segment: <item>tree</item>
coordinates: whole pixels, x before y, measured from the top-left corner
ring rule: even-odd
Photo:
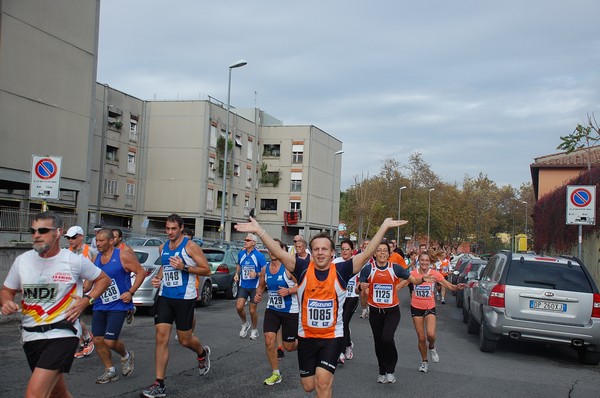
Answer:
[[[566,136],[561,136],[562,143],[556,147],[558,149],[565,150],[567,154],[576,150],[583,149],[587,152],[587,159],[588,171],[591,171],[591,148],[600,141],[600,128],[593,114],[588,116],[588,120],[586,125],[578,124],[573,132]]]

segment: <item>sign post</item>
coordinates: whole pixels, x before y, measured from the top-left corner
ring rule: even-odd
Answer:
[[[46,201],[48,198],[53,199],[58,199],[60,192],[60,174],[62,159],[62,157],[33,155],[32,158],[32,165],[30,191],[30,199],[43,199],[42,207],[42,211],[47,211],[47,205]]]
[[[596,217],[595,211],[596,205],[596,185],[584,186],[574,186],[568,185],[566,192],[566,225],[578,225],[578,256],[581,260],[582,252],[582,225],[595,225]]]

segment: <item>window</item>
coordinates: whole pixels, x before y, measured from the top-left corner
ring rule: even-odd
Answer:
[[[302,173],[300,172],[292,172],[291,175],[291,180],[290,191],[293,192],[300,192],[302,189]]]
[[[234,166],[234,170],[233,175],[239,177],[241,172],[241,168],[239,164],[235,164]]]
[[[249,136],[247,144],[247,158],[248,160],[252,160],[253,156],[253,141],[252,141]]]
[[[277,209],[277,199],[261,199],[261,210],[270,211],[276,211]]]
[[[264,144],[263,156],[266,157],[279,157],[280,155],[280,144]]]
[[[252,170],[251,168],[247,168],[246,171],[246,182],[245,184],[246,188],[251,188],[252,174]]]
[[[212,188],[208,188],[210,189],[207,189],[207,211],[213,211],[214,209],[214,191]]]
[[[135,153],[130,151],[128,154],[127,173],[134,174],[135,174],[136,169],[135,164]]]
[[[109,128],[120,131],[123,125],[122,120],[122,111],[116,108],[111,106],[108,110],[108,114],[107,123]]]
[[[222,191],[218,191],[217,196],[217,207],[220,208],[221,208],[222,205],[223,193]]]
[[[119,148],[108,145],[106,147],[106,160],[116,162],[118,162],[118,149]]]
[[[235,146],[240,148],[241,151],[242,146],[242,142],[241,135],[236,135],[235,138]]]
[[[297,212],[301,210],[301,202],[298,200],[290,200],[290,211],[295,212],[293,211]]]
[[[292,145],[292,163],[299,164],[303,163],[303,159],[304,145]]]
[[[106,195],[110,195],[117,196],[118,194],[118,184],[117,180],[109,179],[105,179],[104,184],[104,192]]]
[[[217,127],[213,125],[211,125],[210,130],[210,147],[216,148],[217,144]]]
[[[238,194],[232,194],[232,204],[233,206],[237,206]]]
[[[131,197],[134,196],[135,196],[135,184],[133,183],[129,183],[129,181],[126,185],[126,195]]]
[[[215,179],[216,175],[215,170],[216,172],[215,161],[213,158],[209,159],[208,168],[208,178],[213,179]]]
[[[138,130],[138,122],[136,118],[135,120],[133,115],[131,120],[130,119],[129,141],[137,142]]]

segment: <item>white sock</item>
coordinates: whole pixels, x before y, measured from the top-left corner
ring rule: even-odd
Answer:
[[[120,357],[124,360],[128,360],[130,357],[130,355],[128,351],[126,351],[126,356],[122,357]]]
[[[108,369],[106,370],[109,372],[115,372],[116,370],[114,366]]]
[[[279,369],[276,369],[275,371],[274,369],[272,373],[275,374],[280,375],[280,373]]]

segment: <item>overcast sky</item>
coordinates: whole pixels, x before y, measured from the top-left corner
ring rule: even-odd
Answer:
[[[207,99],[207,95],[226,102],[228,66],[242,57],[249,65],[233,70],[231,104],[239,108],[258,107],[289,125],[315,125],[343,142],[342,190],[353,184],[355,176],[377,175],[386,157],[406,164],[411,153],[420,152],[445,183],[461,183],[466,175],[476,178],[481,171],[500,186],[510,184],[516,188],[531,180],[529,166],[536,157],[554,153],[562,135],[567,135],[593,111],[600,120],[600,0],[411,1],[306,0],[302,1],[102,0],[101,5],[98,81],[141,99]]]

